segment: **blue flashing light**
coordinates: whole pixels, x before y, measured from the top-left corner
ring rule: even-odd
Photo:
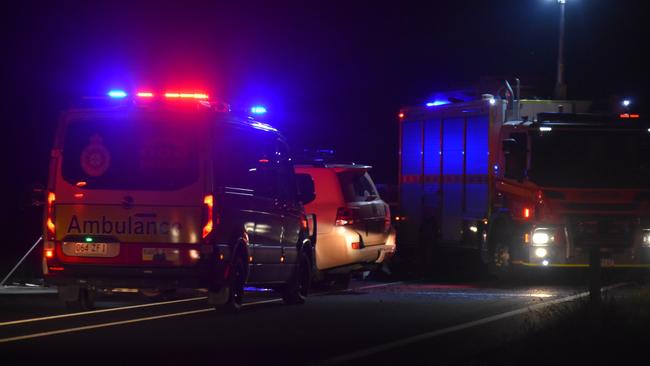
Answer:
[[[625,107],[629,107],[631,103],[632,102],[628,99],[626,99],[622,101],[622,105]]]
[[[263,106],[255,106],[251,108],[251,113],[256,114],[263,114],[267,113],[267,111],[265,107]]]
[[[127,94],[125,91],[121,90],[110,90],[107,94],[109,97],[114,98],[124,98],[128,95]]]
[[[434,100],[436,101],[426,103],[426,106],[429,107],[444,105],[449,104],[451,103],[448,101],[438,100]]]

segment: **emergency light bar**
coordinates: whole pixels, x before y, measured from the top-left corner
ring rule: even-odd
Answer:
[[[167,92],[163,94],[165,98],[195,99],[200,100],[205,100],[210,99],[208,95],[204,93],[195,93],[173,92]],[[110,98],[121,99],[126,98],[129,94],[123,90],[110,90],[107,94]],[[135,95],[139,98],[155,98],[155,93],[148,91],[138,91]]]
[[[183,104],[190,102],[195,102],[207,107],[212,108],[218,112],[231,112],[230,104],[219,100],[211,100],[207,93],[195,90],[189,91],[177,90],[179,91],[158,91],[144,88],[140,90],[136,89],[129,91],[122,89],[113,89],[109,90],[103,95],[86,96],[82,97],[84,106],[95,107],[102,106],[106,103],[110,103],[111,106],[133,103],[137,104],[146,105],[168,102],[172,104],[176,103]],[[266,112],[264,107],[258,106],[261,108]]]

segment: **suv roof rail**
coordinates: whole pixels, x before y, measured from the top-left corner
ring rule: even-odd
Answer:
[[[306,148],[308,149],[303,149],[303,151],[298,153],[294,156],[294,162],[298,164],[307,164],[323,166],[328,163],[333,159],[335,153],[333,149],[310,149]]]

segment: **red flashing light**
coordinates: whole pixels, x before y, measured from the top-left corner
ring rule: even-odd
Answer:
[[[640,118],[640,115],[638,114],[630,114],[630,118]]]
[[[206,100],[209,98],[207,94],[199,93],[172,93],[168,92],[163,95],[167,98],[171,98],[190,99],[195,99]]]
[[[259,159],[259,163],[267,163],[270,161],[267,159]]]
[[[154,96],[155,95],[151,92],[137,92],[136,95],[137,97],[146,98],[153,98]]]
[[[83,187],[87,185],[87,182],[83,181],[80,181],[75,184],[78,187]]]
[[[53,258],[54,255],[52,250],[46,250],[45,253],[45,257],[48,258]]]
[[[82,193],[78,193],[74,194],[74,197],[78,199],[83,198],[84,196],[84,194]]]
[[[524,208],[523,211],[523,217],[527,219],[530,218],[531,210],[528,208]]]
[[[207,219],[206,223],[203,227],[202,232],[202,238],[204,239],[212,232],[214,224],[213,219],[214,198],[215,197],[211,194],[204,196],[204,204],[207,211],[205,216]]]
[[[401,119],[405,117],[405,114],[403,113],[399,113],[398,117]]]
[[[630,118],[630,115],[627,113],[623,113],[618,116],[623,119]]]
[[[49,267],[48,266],[49,270],[54,271],[63,271],[64,269],[64,267]]]

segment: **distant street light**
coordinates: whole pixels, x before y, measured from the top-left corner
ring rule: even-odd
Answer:
[[[557,72],[557,78],[555,88],[555,99],[566,99],[567,89],[564,79],[564,39],[565,17],[565,8],[566,0],[557,0],[557,2],[560,6],[559,40],[558,49]]]

